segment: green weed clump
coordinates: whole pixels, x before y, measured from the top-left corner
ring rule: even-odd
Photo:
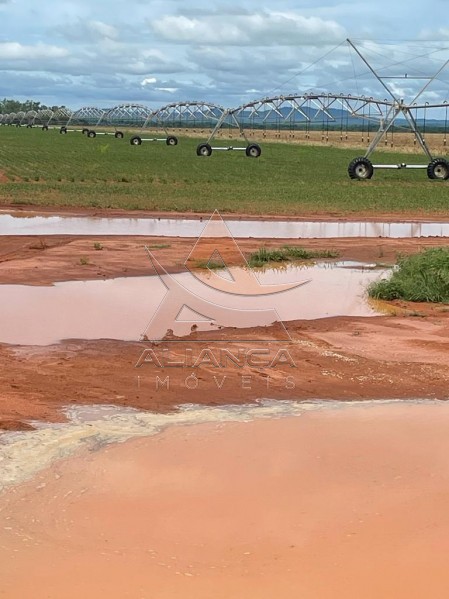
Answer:
[[[256,252],[250,255],[248,262],[251,267],[260,267],[272,262],[283,262],[299,260],[328,259],[336,258],[340,255],[337,251],[331,250],[308,250],[304,248],[295,246],[289,246],[287,245],[277,249],[274,249],[263,247]]]
[[[403,256],[398,259],[396,268],[388,279],[381,280],[370,285],[368,290],[369,296],[376,299],[389,300],[400,299],[413,302],[449,303],[449,247],[428,249],[418,254],[407,256]]]
[[[197,260],[194,266],[199,269],[220,270],[224,269],[225,265],[222,263],[211,260],[210,261],[202,260]]]

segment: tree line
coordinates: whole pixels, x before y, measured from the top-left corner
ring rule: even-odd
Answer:
[[[65,108],[65,106],[48,106],[38,101],[30,100],[23,102],[17,100],[4,98],[4,99],[0,101],[0,113],[3,114],[22,112],[36,111],[49,109],[55,111],[61,108]]]

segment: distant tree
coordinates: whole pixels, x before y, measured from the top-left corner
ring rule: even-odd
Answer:
[[[32,111],[36,111],[48,109],[48,106],[44,105],[40,101],[30,100],[26,100],[25,102],[21,102],[17,100],[4,98],[4,99],[0,101],[0,113],[3,114],[16,113],[20,111],[27,112]],[[63,106],[52,106],[50,109],[54,111],[60,108],[66,108]]]

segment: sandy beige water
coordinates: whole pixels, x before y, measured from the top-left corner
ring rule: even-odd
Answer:
[[[171,428],[156,436],[106,448],[57,464],[25,485],[11,489],[0,497],[0,597],[11,599],[65,599],[94,598],[173,599],[285,598],[318,599],[436,599],[446,597],[449,584],[449,404],[437,402],[424,404],[401,403],[356,405],[308,412],[294,418]]]

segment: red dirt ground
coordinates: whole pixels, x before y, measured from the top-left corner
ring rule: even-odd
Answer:
[[[111,403],[155,410],[168,410],[183,402],[210,404],[243,403],[262,397],[304,399],[308,398],[369,399],[373,398],[448,397],[449,363],[449,320],[447,307],[396,303],[389,314],[372,318],[335,318],[289,323],[288,328],[293,340],[287,347],[298,368],[279,366],[267,376],[267,371],[253,367],[216,369],[204,366],[196,371],[200,383],[195,390],[186,389],[185,380],[193,371],[181,367],[170,369],[170,389],[156,389],[156,376],[166,375],[147,365],[137,370],[135,365],[143,349],[142,344],[135,342],[70,340],[48,347],[27,347],[0,345],[0,357],[3,367],[0,372],[0,429],[28,428],[32,419],[61,420],[60,407],[72,403]],[[163,265],[171,272],[180,271],[194,243],[192,239],[57,236],[53,237],[5,237],[0,237],[0,284],[50,285],[56,281],[96,279],[153,274],[143,245],[168,244],[168,248],[154,250]],[[302,247],[339,250],[341,258],[374,262],[394,262],[397,254],[415,252],[424,247],[447,245],[447,239],[343,239],[325,240],[311,239],[298,242]],[[222,332],[224,342],[243,338],[240,347],[249,349],[256,332],[259,339],[272,339],[277,333],[276,326],[264,329]],[[250,240],[238,241],[246,256],[262,245],[280,247],[284,241]],[[232,264],[232,248],[223,242],[222,257]],[[97,240],[104,247],[100,252],[93,248]],[[224,375],[227,379],[221,390],[217,384]],[[295,387],[289,387],[287,380],[292,375]],[[243,375],[251,375],[251,382],[241,380]],[[207,339],[196,348],[207,348]],[[81,264],[82,257],[88,257],[88,264]],[[207,258],[208,246],[202,248]]]

